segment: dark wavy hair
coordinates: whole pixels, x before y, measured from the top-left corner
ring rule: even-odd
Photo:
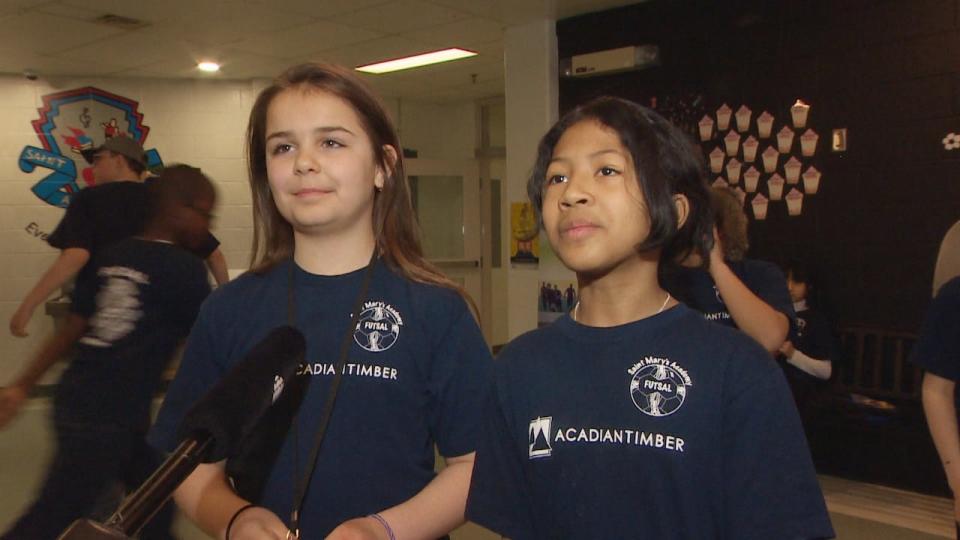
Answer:
[[[661,248],[661,261],[676,261],[692,253],[699,254],[704,266],[709,263],[709,252],[713,245],[712,228],[712,213],[702,153],[689,137],[654,111],[630,101],[614,97],[600,97],[580,106],[565,114],[543,137],[538,146],[535,165],[527,183],[528,196],[536,211],[538,221],[542,227],[543,194],[546,180],[546,172],[553,155],[554,148],[565,131],[574,125],[586,121],[594,121],[616,133],[625,149],[629,152],[646,205],[650,221],[650,234],[636,249],[643,252]],[[684,195],[689,202],[690,211],[683,225],[678,227],[678,216],[673,199],[674,195]]]

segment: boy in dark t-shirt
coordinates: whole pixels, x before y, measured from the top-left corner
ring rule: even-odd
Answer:
[[[215,194],[212,184],[198,170],[184,165],[166,168],[160,181],[150,185],[150,218],[142,236],[126,239],[103,249],[93,263],[90,279],[80,280],[65,328],[49,341],[14,384],[0,390],[0,428],[16,415],[34,383],[76,341],[77,353],[62,377],[55,393],[53,417],[57,443],[55,456],[36,501],[2,538],[6,540],[55,538],[74,520],[89,515],[100,496],[119,480],[134,489],[159,465],[159,458],[144,440],[150,421],[150,405],[164,370],[180,341],[187,335],[200,307],[210,290],[202,262],[183,248],[195,249],[207,236]],[[168,538],[172,512],[169,508],[143,530],[141,538]]]
[[[34,311],[47,297],[74,277],[81,281],[91,276],[92,263],[101,249],[118,241],[142,232],[147,212],[147,190],[154,179],[140,180],[146,169],[146,159],[143,149],[137,141],[125,136],[114,136],[99,147],[85,152],[84,156],[91,164],[96,185],[85,189],[73,196],[65,214],[47,241],[50,246],[60,250],[60,254],[23,299],[9,321],[9,329],[14,336],[22,337],[27,335],[26,327]],[[227,279],[226,263],[216,238],[208,233],[206,241],[193,247],[195,254],[206,261],[217,282],[222,285]]]

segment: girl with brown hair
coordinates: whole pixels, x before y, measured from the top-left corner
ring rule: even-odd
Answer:
[[[269,331],[289,321],[307,336],[306,361],[298,374],[311,380],[298,413],[257,500],[242,499],[232,488],[222,464],[200,465],[175,494],[180,507],[209,534],[232,540],[251,538],[440,538],[462,522],[478,424],[478,398],[487,381],[491,358],[463,291],[427,262],[420,246],[399,141],[385,111],[362,82],[341,68],[308,63],[291,68],[261,92],[252,109],[248,131],[248,155],[255,228],[251,271],[223,288],[206,303],[189,340],[181,368],[168,393],[153,434],[154,443],[170,450],[175,444],[176,427],[187,408]],[[310,457],[324,402],[332,391],[338,396],[315,462]],[[434,444],[446,460],[446,469],[434,474]],[[337,359],[340,343],[349,343],[349,349]]]

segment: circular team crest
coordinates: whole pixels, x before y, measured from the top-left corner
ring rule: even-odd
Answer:
[[[366,302],[360,314],[357,327],[354,332],[354,340],[361,347],[370,352],[382,352],[393,346],[399,337],[400,329],[403,324],[402,319],[399,314],[393,307],[382,302]]]
[[[656,417],[667,416],[677,411],[682,405],[685,399],[690,379],[678,369],[670,365],[662,364],[647,364],[636,370],[630,384],[630,391],[633,402],[645,414]]]

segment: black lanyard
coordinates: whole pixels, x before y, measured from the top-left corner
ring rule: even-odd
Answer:
[[[293,417],[293,431],[294,451],[293,460],[294,470],[293,474],[296,481],[289,528],[295,539],[300,537],[299,516],[310,482],[332,413],[352,340],[357,327],[362,306],[367,294],[377,260],[377,252],[375,248],[364,274],[363,280],[353,307],[350,325],[342,340],[334,375],[320,419],[313,446],[307,464],[308,469],[304,475],[299,477],[299,444],[298,413]],[[296,309],[294,280],[296,264],[292,259],[288,281],[288,324],[296,327]]]

